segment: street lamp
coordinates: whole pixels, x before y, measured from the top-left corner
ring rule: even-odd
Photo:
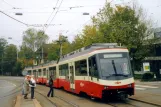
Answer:
[[[89,15],[89,13],[85,12],[84,11],[83,15]]]
[[[24,14],[20,13],[15,13],[15,15],[23,16],[22,15]]]

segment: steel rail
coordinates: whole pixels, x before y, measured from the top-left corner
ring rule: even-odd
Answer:
[[[74,107],[78,107],[80,106],[76,104],[65,99],[59,96],[53,96],[67,103],[68,104],[73,106]],[[38,93],[47,99],[49,101],[56,107],[58,107],[56,103],[51,100],[45,95],[36,90],[34,91]]]

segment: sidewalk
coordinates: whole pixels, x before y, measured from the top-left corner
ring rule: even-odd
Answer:
[[[143,81],[135,80],[135,91],[135,95],[133,96],[128,97],[134,100],[144,102],[148,102],[149,104],[153,104],[157,106],[160,106],[161,107],[161,103],[160,98],[161,100],[161,93],[160,95],[161,91],[160,89],[161,85],[161,81],[148,81],[150,82],[146,81],[147,82]],[[139,86],[140,85],[139,89],[140,88],[142,87],[146,89],[144,90],[137,90],[136,88],[139,88],[136,86]],[[154,88],[149,88],[152,87]]]
[[[16,103],[14,107],[42,107],[38,101],[36,100],[38,99],[24,99],[22,95],[18,95],[16,101]],[[29,96],[30,96],[30,95],[29,94]]]

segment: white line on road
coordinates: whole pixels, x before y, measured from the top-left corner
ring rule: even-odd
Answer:
[[[0,81],[4,81],[8,83],[8,84],[12,84],[13,86],[17,86],[11,82],[10,82],[6,80],[2,80]],[[11,87],[10,85],[9,87]]]
[[[139,90],[146,90],[146,88],[137,88],[137,87],[134,89]]]
[[[4,87],[0,87],[1,88],[5,88],[12,87],[16,87],[14,86],[6,86]]]
[[[136,85],[134,86],[138,87],[151,88],[159,88],[157,87],[152,86],[140,85]]]

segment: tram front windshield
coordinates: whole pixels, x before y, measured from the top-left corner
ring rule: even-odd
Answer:
[[[105,54],[101,54],[99,55],[100,63],[100,71],[102,78],[107,79],[111,78],[112,79],[116,78],[116,77],[118,78],[119,76],[120,79],[129,77],[130,75],[131,77],[131,72],[129,60],[128,55],[127,53],[107,53]]]

